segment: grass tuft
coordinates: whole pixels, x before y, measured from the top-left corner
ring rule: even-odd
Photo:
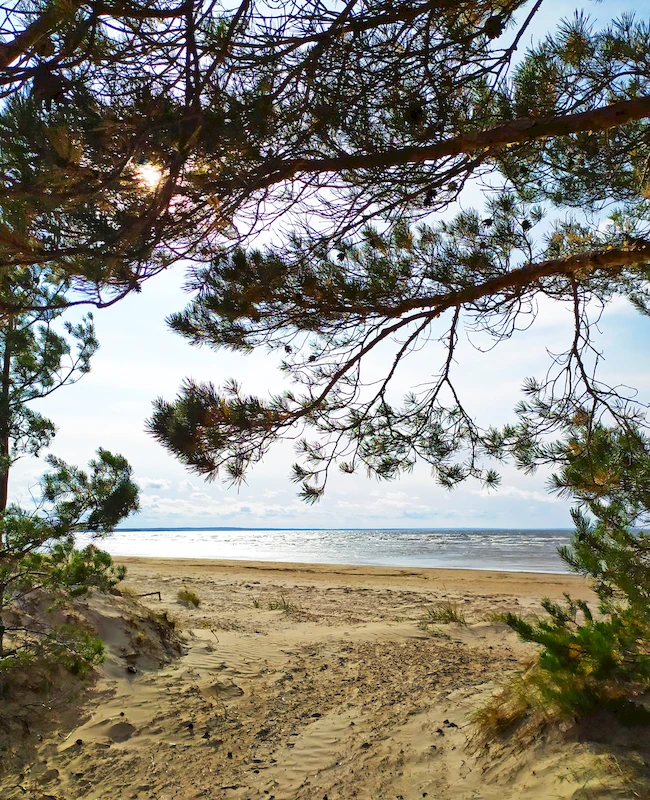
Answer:
[[[178,602],[190,607],[198,608],[200,604],[200,598],[195,592],[185,587],[178,591],[177,596]]]
[[[507,624],[507,612],[499,611],[492,611],[484,615],[483,620],[490,623],[495,624]]]
[[[470,718],[475,730],[473,741],[475,745],[487,745],[511,732],[516,727],[525,722],[530,724],[533,728],[549,720],[548,714],[544,710],[536,678],[536,673],[534,667],[521,674],[516,675],[498,691],[482,706],[476,710]]]
[[[420,627],[425,630],[432,624],[456,624],[464,626],[468,625],[462,609],[458,604],[448,600],[445,600],[427,608],[425,616],[420,620]]]
[[[296,612],[300,612],[301,609],[295,604],[288,601],[282,594],[279,601],[273,601],[269,602],[268,606],[269,610],[280,610],[286,613]]]

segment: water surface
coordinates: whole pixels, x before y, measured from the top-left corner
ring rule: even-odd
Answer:
[[[101,546],[116,556],[129,556],[279,561],[306,563],[453,568],[564,573],[569,571],[557,555],[558,546],[568,543],[572,531],[559,529],[316,529],[173,529],[120,529],[101,542]],[[80,544],[88,541],[88,536],[80,536]]]

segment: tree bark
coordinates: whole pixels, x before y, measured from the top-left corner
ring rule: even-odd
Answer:
[[[82,0],[76,0],[71,3],[55,3],[48,9],[42,12],[34,21],[18,34],[12,41],[0,44],[0,68],[4,69],[11,65],[13,61],[33,47],[43,38],[52,31],[65,16],[74,13],[82,4]]]
[[[4,351],[2,365],[2,372],[0,388],[0,457],[7,458],[9,454],[10,432],[10,387],[11,381],[12,333],[14,329],[14,322],[12,318],[7,324],[4,334]],[[8,502],[9,467],[6,462],[0,469],[0,515],[5,512]],[[0,530],[0,546],[2,546],[2,534]]]
[[[457,291],[410,299],[392,308],[386,308],[383,313],[391,317],[415,310],[430,309],[438,315],[449,308],[470,303],[505,292],[514,293],[527,289],[541,279],[582,274],[586,275],[596,271],[616,273],[624,269],[650,263],[650,241],[638,243],[627,249],[618,248],[596,251],[590,251],[537,263],[528,264],[477,284]]]
[[[315,174],[400,166],[485,151],[486,158],[493,152],[508,146],[548,138],[560,137],[582,132],[598,132],[650,117],[650,96],[615,103],[599,108],[579,113],[547,117],[517,119],[487,130],[469,132],[429,145],[413,146],[365,154],[347,154],[318,159],[302,158],[282,160],[268,166],[258,180],[254,182],[254,189],[262,189],[301,174]]]

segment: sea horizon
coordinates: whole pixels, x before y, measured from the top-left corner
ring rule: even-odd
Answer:
[[[449,527],[443,526],[436,527],[430,526],[404,527],[387,527],[383,528],[375,526],[369,527],[332,527],[314,526],[310,527],[288,526],[155,526],[125,527],[117,526],[114,531],[134,532],[139,531],[192,531],[215,530],[297,530],[311,531],[318,530],[341,531],[358,530],[409,531],[437,531],[456,530],[460,531],[475,530],[491,531],[502,530],[522,530],[535,531],[558,530],[572,531],[574,527],[541,527],[537,528],[517,526],[500,526],[496,527],[466,526]]]
[[[452,528],[325,528],[192,526],[155,527],[120,528],[102,540],[102,547],[115,557],[152,557],[382,566],[409,568],[442,568],[565,574],[570,571],[557,554],[558,547],[569,544],[572,528],[480,528],[474,527]],[[94,540],[91,534],[80,534],[77,541],[81,545]]]

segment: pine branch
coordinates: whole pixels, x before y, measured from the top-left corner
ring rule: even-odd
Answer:
[[[650,96],[614,103],[610,105],[579,113],[545,117],[521,118],[490,129],[462,134],[431,145],[412,146],[375,153],[349,154],[317,159],[301,158],[272,162],[262,167],[260,176],[252,185],[256,191],[300,175],[376,169],[438,161],[445,158],[467,155],[482,151],[486,160],[505,147],[548,138],[561,137],[583,132],[593,133],[621,126],[630,122],[650,118]]]

